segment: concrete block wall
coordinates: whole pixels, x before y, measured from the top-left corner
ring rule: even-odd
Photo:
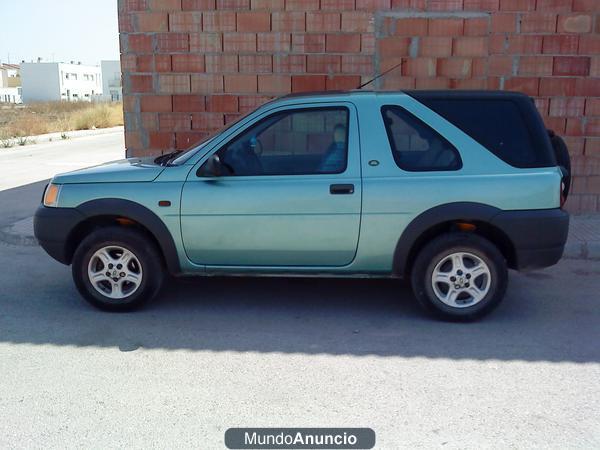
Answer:
[[[572,155],[574,182],[568,208],[575,212],[600,212],[600,0],[118,0],[127,151],[129,156],[155,155],[174,149],[183,149],[273,97],[292,92],[333,89],[350,89],[400,63],[399,67],[370,86],[375,89],[501,89],[522,91],[532,96],[548,127],[565,136]]]

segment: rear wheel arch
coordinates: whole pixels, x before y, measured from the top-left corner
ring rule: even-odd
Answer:
[[[410,272],[412,266],[419,252],[428,242],[442,234],[453,231],[465,231],[466,227],[469,231],[484,237],[497,246],[507,261],[508,266],[512,268],[516,265],[516,254],[514,244],[505,232],[500,228],[492,224],[492,220],[501,210],[492,206],[473,202],[457,202],[437,206],[420,214],[405,228],[396,245],[393,264],[393,274],[406,277]]]
[[[72,258],[78,245],[88,234],[97,229],[109,226],[118,226],[134,228],[141,233],[147,236],[160,252],[170,273],[175,274],[181,271],[176,247],[172,236],[165,224],[156,214],[143,205],[129,200],[111,198],[94,200],[79,205],[76,209],[83,214],[84,218],[69,233],[66,243],[67,247],[66,251],[70,260]]]

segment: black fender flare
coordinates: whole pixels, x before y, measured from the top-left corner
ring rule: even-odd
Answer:
[[[409,260],[413,256],[411,252],[421,236],[428,230],[435,226],[446,222],[457,221],[479,221],[491,223],[495,216],[499,214],[501,210],[489,205],[473,202],[455,202],[436,206],[423,212],[413,219],[403,231],[396,245],[393,262],[393,273],[401,276],[405,274]]]
[[[149,231],[153,236],[158,244],[163,255],[168,269],[171,274],[176,274],[180,272],[180,264],[177,251],[173,237],[165,224],[156,214],[146,207],[138,203],[128,200],[116,198],[104,198],[87,201],[74,208],[84,216],[82,222],[97,216],[118,216],[130,219],[138,223]]]

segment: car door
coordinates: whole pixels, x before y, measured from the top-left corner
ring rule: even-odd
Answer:
[[[210,266],[343,266],[351,263],[355,256],[359,236],[361,205],[360,153],[356,110],[350,102],[288,106],[263,114],[215,151],[227,172],[219,177],[198,176],[198,170],[210,155],[206,156],[190,173],[182,191],[181,226],[185,250],[192,263]]]

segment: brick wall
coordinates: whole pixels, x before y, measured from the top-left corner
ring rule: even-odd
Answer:
[[[119,23],[121,43],[127,152],[129,156],[148,155],[186,147],[275,96],[307,90],[350,89],[401,62],[401,66],[369,87],[381,89],[502,89],[522,91],[534,97],[548,127],[565,136],[572,155],[574,184],[568,207],[572,211],[600,211],[600,0],[119,0]]]

